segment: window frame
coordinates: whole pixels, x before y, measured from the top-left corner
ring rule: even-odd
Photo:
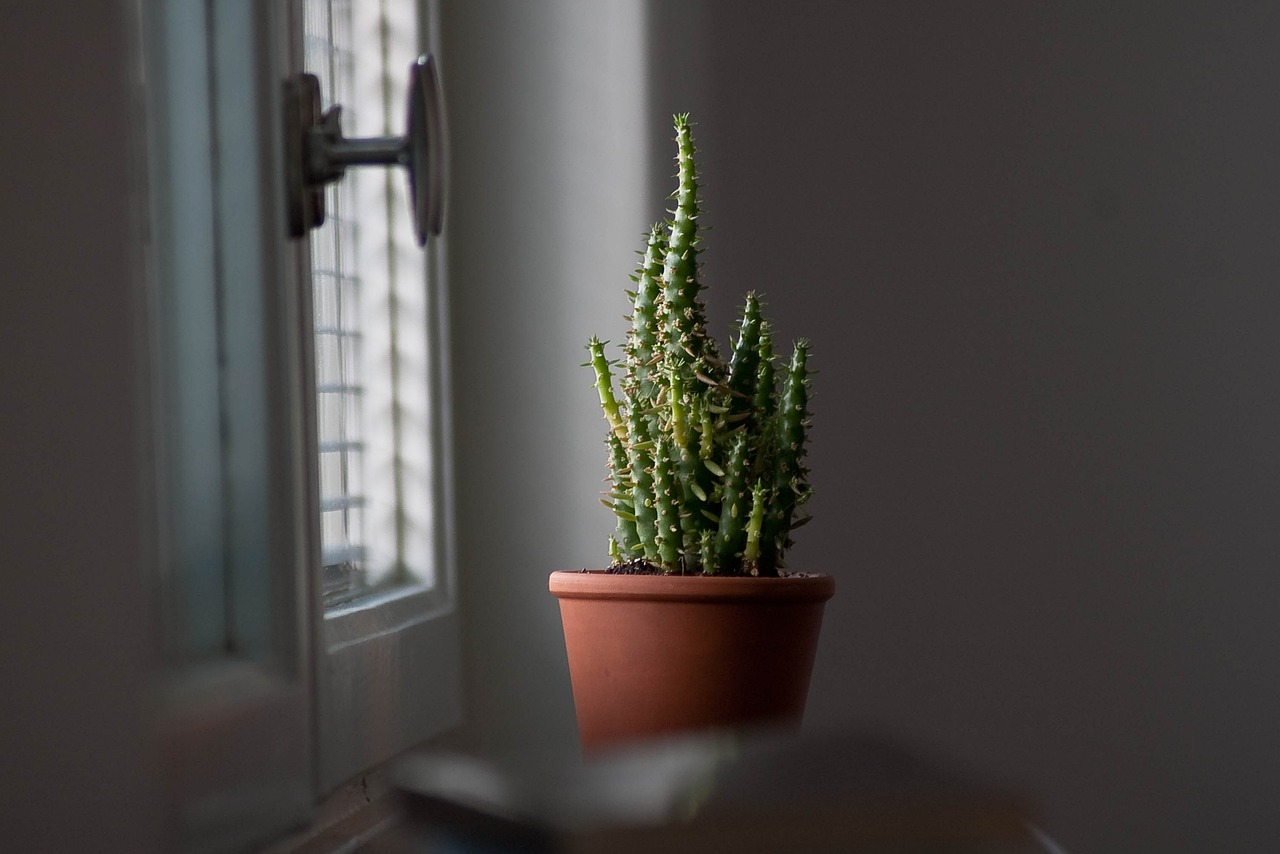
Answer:
[[[429,448],[432,459],[433,583],[408,584],[326,610],[319,581],[322,561],[315,352],[310,346],[304,353],[306,458],[309,462],[309,540],[313,560],[311,610],[317,735],[317,792],[321,795],[417,744],[459,725],[462,720],[462,654],[455,543],[451,395],[448,353],[447,264],[442,240],[431,236],[425,249]],[[420,51],[439,55],[437,0],[416,0]],[[309,276],[301,291],[302,340],[312,341],[312,290]],[[302,57],[300,25],[294,28],[296,56]],[[393,225],[406,229],[407,218]]]
[[[321,591],[319,472],[309,238],[289,240],[285,201],[282,82],[302,69],[302,12],[298,0],[282,4],[168,3],[140,1],[139,10],[145,150],[140,153],[152,190],[165,190],[153,168],[166,168],[165,145],[174,145],[161,98],[147,88],[166,85],[153,57],[169,49],[166,14],[205,15],[213,131],[210,139],[213,218],[219,231],[211,261],[222,284],[235,275],[249,298],[220,309],[257,328],[249,337],[261,358],[236,357],[222,381],[266,397],[260,431],[241,440],[257,447],[268,463],[262,472],[241,472],[268,533],[267,560],[259,568],[271,618],[265,634],[251,643],[261,654],[220,654],[203,661],[175,661],[159,669],[158,741],[169,847],[212,852],[240,850],[270,841],[310,820],[315,803],[344,782],[462,721],[461,633],[454,554],[445,264],[441,245],[428,246],[431,422],[436,520],[434,583],[400,588],[326,612]],[[152,357],[150,416],[154,441],[149,504],[156,509],[153,588],[162,626],[169,601],[161,568],[172,561],[173,520],[164,518],[176,459],[170,459],[163,373],[165,322],[161,291],[166,270],[156,268],[156,243],[166,239],[165,200],[149,193],[144,311]],[[240,237],[257,242],[259,270],[248,270]],[[430,33],[434,3],[418,4],[423,33]],[[226,629],[236,632],[234,613]]]
[[[222,544],[229,554],[251,555],[253,566],[241,560],[226,582],[229,601],[247,592],[265,600],[266,620],[251,621],[228,615],[225,631],[230,649],[204,659],[171,661],[160,671],[158,723],[168,845],[192,851],[233,851],[264,842],[309,818],[314,792],[309,626],[307,619],[306,462],[296,441],[303,429],[296,297],[301,255],[281,238],[284,221],[279,81],[292,62],[286,41],[288,10],[273,4],[150,4],[140,7],[146,98],[150,238],[149,275],[143,276],[152,349],[151,421],[155,435],[153,505],[162,512],[173,501],[172,485],[183,464],[166,448],[173,433],[171,383],[161,382],[166,357],[166,278],[180,273],[159,260],[169,250],[158,245],[174,236],[167,220],[173,205],[190,201],[170,197],[162,176],[177,148],[193,145],[207,155],[210,210],[190,211],[216,231],[204,260],[223,300],[221,323],[245,323],[243,346],[222,368],[237,406],[258,407],[251,413],[222,410],[233,440],[251,451],[233,455],[226,465],[237,474],[221,512],[256,514],[249,527],[262,540],[242,550],[231,533]],[[207,140],[175,136],[179,122],[167,108],[167,70],[176,30],[183,27],[205,70],[211,122]],[[154,588],[171,588],[162,573],[177,571],[173,518],[156,519]],[[162,614],[174,612],[171,596],[157,594]],[[264,471],[243,471],[246,461],[269,460]]]

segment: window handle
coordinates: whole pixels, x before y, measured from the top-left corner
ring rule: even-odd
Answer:
[[[426,54],[410,65],[406,136],[346,139],[341,130],[341,104],[321,113],[320,85],[317,76],[305,73],[294,75],[285,83],[285,119],[286,191],[288,199],[290,235],[303,237],[309,229],[321,226],[325,219],[324,185],[342,178],[349,166],[405,166],[417,243],[425,246],[428,235],[441,233],[445,191],[445,131],[442,93],[434,60]]]

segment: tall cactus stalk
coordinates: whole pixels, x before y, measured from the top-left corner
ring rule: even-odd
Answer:
[[[771,328],[756,294],[748,293],[728,366],[721,360],[717,343],[708,333],[700,279],[699,187],[691,125],[687,115],[675,116],[678,182],[671,219],[650,229],[631,292],[631,324],[620,361],[610,361],[602,341],[594,338],[588,344],[595,385],[608,426],[610,489],[604,502],[616,515],[618,525],[610,541],[610,558],[616,563],[644,562],[666,573],[743,574],[776,575],[791,544],[790,532],[808,519],[798,514],[811,492],[804,460],[808,423],[808,342],[798,342],[778,384]],[[614,368],[622,372],[615,391]]]
[[[789,533],[798,524],[794,518],[796,509],[808,500],[811,490],[808,481],[808,470],[804,463],[807,430],[809,422],[808,399],[809,383],[807,365],[809,343],[802,340],[796,344],[784,382],[780,401],[774,422],[776,432],[773,437],[775,458],[770,473],[773,478],[770,504],[762,522],[759,574],[775,574],[782,555],[790,544]]]
[[[624,346],[626,372],[623,389],[629,400],[642,405],[647,416],[656,410],[660,384],[658,368],[659,344],[658,336],[659,320],[658,313],[662,297],[663,265],[666,252],[666,241],[659,226],[655,224],[650,230],[642,262],[634,277],[637,289],[631,294],[632,300],[631,328]]]
[[[672,365],[690,381],[699,376],[710,382],[718,381],[723,370],[715,341],[708,333],[699,277],[698,255],[700,250],[699,223],[698,177],[694,161],[695,149],[692,137],[692,126],[686,114],[675,116],[678,174],[678,188],[674,195],[676,206],[672,213],[663,268],[663,287],[666,353]]]

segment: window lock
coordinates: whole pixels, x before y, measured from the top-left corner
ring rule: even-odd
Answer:
[[[441,233],[445,191],[445,130],[443,100],[434,58],[426,54],[411,64],[407,109],[407,135],[400,137],[345,138],[341,128],[341,104],[321,113],[320,81],[314,74],[296,74],[285,83],[285,118],[286,190],[288,198],[290,236],[303,237],[309,229],[321,226],[325,219],[324,185],[342,178],[348,166],[403,166],[407,169],[409,194],[417,243],[424,247],[428,236]]]

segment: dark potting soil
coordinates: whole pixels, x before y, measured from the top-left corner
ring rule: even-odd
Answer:
[[[664,572],[661,568],[642,558],[637,558],[614,564],[603,571],[607,574],[638,575],[661,575],[674,574]],[[784,570],[779,570],[778,577],[788,578],[793,577],[807,577],[816,574],[812,573],[796,572]],[[756,577],[748,573],[738,572],[715,575],[710,577]],[[678,573],[682,575],[702,575],[702,573]],[[578,571],[585,573],[591,571],[585,568]]]

